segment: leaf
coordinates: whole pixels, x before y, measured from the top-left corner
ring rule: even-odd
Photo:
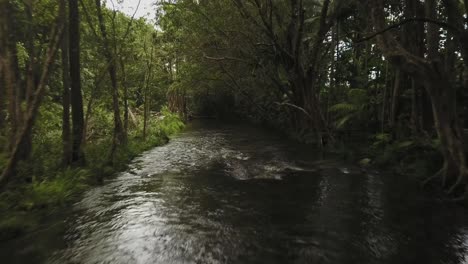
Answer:
[[[391,135],[387,133],[382,133],[375,135],[375,138],[379,141],[389,142],[391,138]]]
[[[331,112],[346,114],[347,113],[353,113],[357,111],[358,109],[358,107],[356,105],[348,103],[342,103],[334,105],[328,110]]]
[[[367,91],[363,89],[359,89],[355,88],[357,89],[351,89],[348,91],[348,95],[350,102],[354,104],[361,105],[367,104],[367,103],[369,100],[367,93]]]
[[[399,143],[395,145],[396,149],[399,150],[405,149],[413,145],[414,145],[415,142],[410,140],[406,141],[404,141]]]
[[[338,120],[335,125],[336,125],[337,128],[343,128],[346,124],[353,116],[354,115],[348,115]]]
[[[363,158],[365,159],[361,159],[359,162],[360,165],[364,167],[366,167],[370,165],[371,161],[371,159],[367,158]]]
[[[310,18],[309,18],[305,20],[304,21],[305,24],[313,24],[311,23],[319,22],[320,16],[315,16]]]

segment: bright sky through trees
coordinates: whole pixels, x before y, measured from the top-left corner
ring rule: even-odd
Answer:
[[[154,7],[155,0],[106,0],[106,6],[111,9],[116,9],[121,11],[130,16],[131,16],[135,13],[135,18],[144,17],[148,19],[153,19],[155,16],[155,5]],[[136,14],[135,11],[136,9]]]

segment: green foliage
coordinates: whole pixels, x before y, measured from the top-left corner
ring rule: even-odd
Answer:
[[[379,149],[384,147],[390,143],[392,139],[392,137],[390,134],[386,133],[379,133],[374,136],[372,147],[375,150]]]
[[[26,50],[23,43],[19,42],[18,42],[16,47],[17,49],[18,65],[19,67],[24,69],[26,67],[26,63],[29,58],[29,55]]]
[[[113,101],[110,91],[110,82],[107,65],[97,21],[95,1],[85,0],[80,3],[80,11],[87,10],[81,14],[80,37],[81,72],[83,100],[86,124],[84,152],[87,164],[78,168],[64,168],[63,162],[62,121],[63,77],[60,52],[55,57],[48,78],[46,91],[33,127],[31,150],[28,159],[18,163],[16,174],[12,179],[7,191],[0,192],[0,239],[2,235],[2,226],[14,230],[12,222],[21,222],[17,218],[27,218],[32,213],[47,207],[47,212],[58,208],[74,200],[88,186],[101,182],[103,178],[124,169],[131,160],[143,151],[165,143],[171,135],[183,129],[184,125],[180,117],[168,111],[167,107],[161,108],[166,102],[167,91],[175,83],[177,70],[188,69],[181,65],[176,71],[174,45],[167,41],[169,36],[162,33],[145,19],[133,19],[118,11],[107,9],[103,10],[113,55],[116,61],[121,117],[124,112],[124,102],[128,102],[130,114],[128,130],[128,144],[118,146],[111,159],[111,150],[114,125]],[[16,54],[18,65],[18,87],[22,91],[18,96],[20,108],[24,111],[30,106],[25,92],[27,67],[30,60],[35,62],[33,76],[40,78],[45,52],[50,39],[51,26],[56,23],[59,1],[37,1],[33,3],[24,3],[20,1],[10,1],[14,10],[12,16],[14,27],[11,32],[12,40],[16,41]],[[6,164],[10,117],[2,93],[0,103],[2,115],[0,126],[0,173]],[[147,105],[150,112],[146,139],[142,137],[143,117],[142,112],[143,105]],[[28,7],[32,7],[32,17],[27,16]]]
[[[415,175],[423,178],[434,173],[441,164],[442,158],[433,141],[422,138],[418,139],[406,139],[393,141],[390,134],[377,134],[374,138],[374,142],[369,149],[370,154],[375,157],[373,164],[380,166],[391,166],[399,172]]]
[[[369,98],[367,95],[367,91],[362,89],[350,89],[348,92],[348,101],[346,102],[336,104],[330,107],[329,111],[335,114],[336,119],[335,124],[336,128],[340,129],[343,128],[351,122],[353,121],[359,123],[368,121],[366,119],[368,113],[366,112],[369,102]]]
[[[127,146],[122,146],[117,149],[112,164],[109,162],[111,142],[111,137],[98,138],[93,142],[89,142],[85,148],[85,154],[87,158],[87,166],[80,168],[73,168],[63,169],[60,165],[61,151],[50,151],[50,148],[59,149],[61,145],[60,134],[51,132],[47,137],[35,136],[35,149],[28,163],[20,163],[18,178],[27,179],[32,179],[32,184],[21,184],[10,190],[0,193],[0,240],[9,239],[37,226],[30,213],[45,209],[49,211],[58,209],[76,199],[80,193],[91,185],[100,183],[104,177],[109,176],[118,171],[124,170],[129,162],[140,153],[153,147],[166,143],[169,137],[183,129],[184,125],[178,115],[170,112],[164,107],[162,113],[163,119],[151,122],[152,126],[148,129],[148,139],[143,139],[139,133],[132,133]],[[41,141],[44,145],[36,144]],[[54,128],[57,133],[59,128]],[[33,222],[29,221],[30,217]]]
[[[67,169],[60,172],[52,178],[49,177],[41,181],[33,182],[26,194],[27,198],[23,201],[23,205],[26,209],[56,206],[62,206],[73,199],[76,194],[87,186],[86,182],[91,176],[91,172],[85,169]]]
[[[27,230],[31,230],[37,226],[37,222],[33,219],[27,217],[23,214],[13,214],[6,217],[0,217],[0,241],[5,241],[9,239],[12,239],[22,234]]]
[[[359,106],[354,104],[348,103],[340,103],[333,106],[329,109],[332,113],[333,112],[344,114],[349,114],[347,113],[358,111],[359,107]]]
[[[159,135],[168,137],[182,130],[185,126],[181,119],[179,115],[174,113],[170,112],[166,105],[165,107],[162,108],[161,113],[162,114],[161,119],[157,124],[157,130],[159,130]]]

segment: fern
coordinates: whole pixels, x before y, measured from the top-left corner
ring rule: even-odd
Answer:
[[[329,110],[330,112],[341,113],[347,113],[354,112],[358,110],[358,108],[356,105],[348,103],[341,103],[339,104],[333,105]]]
[[[410,140],[406,141],[400,142],[395,145],[396,150],[403,150],[407,149],[415,144],[415,143],[416,142]]]
[[[367,91],[363,89],[350,89],[348,92],[348,96],[350,103],[357,105],[362,105],[367,103],[369,99],[367,93]]]
[[[337,121],[336,120],[335,126],[338,128],[342,128],[346,125],[349,120],[353,118],[353,115],[348,115],[346,116],[345,116]]]
[[[366,90],[362,89],[350,89],[348,92],[348,102],[340,103],[332,106],[329,111],[336,114],[337,121],[335,123],[336,128],[342,128],[355,119],[360,120],[364,120],[363,116],[366,108],[368,104],[369,100]]]

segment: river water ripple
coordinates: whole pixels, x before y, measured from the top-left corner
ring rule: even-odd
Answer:
[[[431,200],[414,184],[404,177],[361,170],[317,153],[259,129],[238,125],[220,125],[212,123],[195,125],[163,146],[148,151],[135,160],[127,171],[91,190],[59,220],[62,224],[60,232],[45,231],[33,237],[12,242],[0,250],[0,257],[14,263],[188,263],[468,263],[468,217],[463,209]]]

